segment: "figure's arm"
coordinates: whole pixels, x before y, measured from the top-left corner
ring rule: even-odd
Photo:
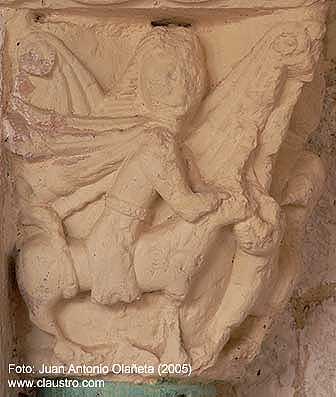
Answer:
[[[185,161],[186,167],[186,168],[192,189],[197,192],[204,192],[209,191],[209,188],[203,180],[198,167],[196,163],[192,152],[187,145],[182,145],[181,148],[181,153]]]
[[[77,134],[81,135],[85,132],[94,132],[95,134],[113,130],[120,131],[141,123],[141,117],[133,117],[134,120],[115,117],[94,117],[64,116],[55,112],[56,111],[41,109],[25,102],[20,98],[16,96],[12,96],[10,106],[12,111],[19,113],[25,120],[29,120],[29,123],[41,129],[48,129],[57,128],[58,134],[62,133]]]
[[[194,193],[188,183],[187,175],[184,162],[177,144],[171,136],[163,130],[155,130],[150,133],[150,136],[143,146],[141,153],[140,162],[142,170],[146,176],[151,182],[156,190],[172,209],[187,221],[193,222],[208,213],[217,209],[220,203],[218,196],[214,192]]]
[[[60,120],[62,116],[53,111],[48,110],[44,110],[27,103],[20,98],[16,96],[12,96],[9,106],[8,113],[17,113],[21,115],[28,123],[42,129],[45,128],[51,128],[55,126]]]

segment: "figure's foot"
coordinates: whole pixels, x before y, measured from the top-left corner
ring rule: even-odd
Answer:
[[[91,293],[91,298],[93,302],[108,305],[113,305],[121,302],[126,303],[130,303],[139,299],[141,295],[141,291],[138,286],[133,268],[128,271],[122,269],[112,268],[108,272],[104,269],[94,277],[93,286]]]
[[[54,352],[57,359],[64,363],[75,364],[79,364],[83,363],[87,364],[93,362],[94,356],[92,353],[84,351],[80,346],[70,341],[63,339],[59,339],[56,343],[54,347]]]
[[[190,356],[192,360],[192,367],[193,371],[200,370],[204,371],[214,365],[220,353],[225,345],[228,341],[230,337],[230,330],[223,330],[221,336],[217,338],[212,336],[209,333],[209,339],[199,342],[196,346],[191,348],[189,352]]]
[[[190,364],[190,359],[188,355],[184,349],[181,343],[180,338],[176,338],[170,337],[172,338],[168,338],[165,351],[163,353],[160,358],[160,362],[163,364],[179,364],[181,365],[186,364]]]

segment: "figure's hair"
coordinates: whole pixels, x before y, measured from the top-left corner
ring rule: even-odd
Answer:
[[[124,78],[119,87],[119,94],[129,96],[138,92],[139,84],[139,70],[141,70],[141,64],[144,59],[149,58],[154,62],[156,57],[162,57],[162,53],[165,52],[172,55],[180,67],[187,74],[186,83],[186,88],[188,92],[186,107],[189,107],[193,105],[198,106],[205,95],[207,87],[207,72],[205,64],[205,59],[202,47],[198,38],[190,29],[179,27],[154,27],[139,43],[128,67]]]
[[[30,36],[27,39],[19,43],[17,54],[20,68],[33,75],[42,76],[50,72],[55,62],[56,54],[55,49],[50,46],[47,41],[43,40],[33,40]]]
[[[79,77],[73,83],[85,97],[78,95],[71,100],[74,114],[88,114],[92,113],[113,115],[117,117],[131,117],[145,111],[140,105],[143,101],[139,90],[140,76],[142,72],[142,63],[149,58],[154,63],[166,53],[176,59],[176,64],[185,74],[185,82],[187,91],[185,109],[191,113],[196,109],[205,96],[207,85],[207,73],[203,51],[197,36],[189,29],[181,27],[153,27],[139,42],[120,82],[113,93],[104,96],[106,100],[98,100],[104,95],[102,91],[94,77],[69,49],[65,45],[62,41],[55,36],[47,33],[33,33],[26,38],[18,50],[18,57],[20,65],[29,73],[41,76],[49,71],[56,58],[67,81],[73,78],[74,71]]]

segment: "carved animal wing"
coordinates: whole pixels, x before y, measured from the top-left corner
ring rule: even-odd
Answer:
[[[203,107],[196,120],[186,143],[193,151],[202,175],[206,181],[233,190],[241,190],[241,183],[244,172],[249,162],[254,163],[257,152],[256,148],[260,143],[260,135],[265,132],[276,134],[279,126],[279,135],[283,136],[283,124],[289,122],[283,118],[284,111],[290,111],[297,99],[304,80],[310,76],[316,57],[311,50],[311,42],[319,39],[321,32],[316,31],[308,22],[280,25],[267,32],[263,38],[259,41],[248,55],[235,65],[203,103]],[[264,134],[262,140],[267,141]],[[266,187],[265,180],[261,184]]]

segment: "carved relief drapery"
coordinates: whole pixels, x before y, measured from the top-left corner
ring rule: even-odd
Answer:
[[[324,31],[325,3],[277,1],[277,9],[302,7],[284,19],[281,13],[266,18],[265,27],[243,54],[226,65],[217,81],[209,72],[214,69],[209,43],[202,39],[202,29],[172,25],[152,27],[147,19],[126,58],[120,49],[116,54],[124,59],[122,71],[111,89],[100,84],[109,71],[97,75],[66,41],[67,25],[74,46],[79,47],[65,17],[50,13],[41,24],[33,25],[24,12],[25,32],[20,35],[13,24],[8,26],[8,50],[12,57],[6,66],[10,81],[3,125],[15,175],[20,231],[18,242],[17,279],[32,322],[36,327],[53,336],[48,355],[50,362],[106,363],[119,362],[157,365],[163,362],[191,363],[194,376],[200,375],[209,379],[233,378],[256,354],[273,316],[287,299],[298,273],[299,246],[305,223],[322,190],[325,171],[318,157],[303,151],[304,140],[315,126],[315,120],[302,131],[296,122],[301,116],[300,103],[308,87],[318,85],[315,72],[319,65]],[[239,9],[246,3],[233,0],[210,6]],[[272,1],[247,2],[254,9],[275,7]],[[188,2],[188,7],[202,7],[202,2]],[[76,1],[90,5],[108,4],[104,2]],[[292,160],[291,165],[284,161],[288,155]],[[100,47],[97,43],[94,52],[99,55]],[[225,36],[219,45],[226,46]]]

